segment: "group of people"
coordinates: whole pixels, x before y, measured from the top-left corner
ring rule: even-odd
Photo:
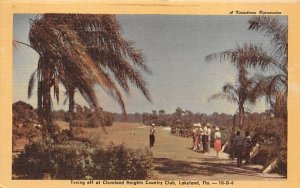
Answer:
[[[196,127],[193,131],[193,150],[201,150],[202,147],[202,153],[209,153],[210,151],[210,147],[213,140],[213,144],[215,151],[216,149],[217,157],[218,157],[221,150],[221,133],[218,127],[215,127],[214,132],[214,134],[212,134],[212,128],[210,124],[209,123],[201,127],[201,124],[194,124],[197,128]]]
[[[213,131],[211,126],[208,122],[206,125],[202,126],[199,124],[193,124],[197,127],[193,131],[193,150],[202,150],[203,153],[209,153],[211,144],[212,142],[216,153],[216,157],[219,157],[219,153],[222,148],[222,141],[221,143],[222,138],[221,133],[219,127],[215,127]],[[246,131],[244,136],[241,135],[240,131],[235,131],[233,128],[230,138],[230,146],[231,150],[230,154],[232,159],[237,158],[237,165],[240,166],[242,165],[242,160],[245,159],[247,164],[251,162],[250,157],[252,146],[252,142],[251,137],[249,131]],[[153,123],[150,128],[149,138],[150,142],[150,148],[154,148],[155,138],[155,128]]]
[[[244,136],[241,135],[240,131],[236,131],[236,133],[234,133],[234,128],[230,139],[231,150],[231,154],[230,154],[232,159],[237,158],[237,164],[238,166],[242,166],[242,160],[245,159],[246,161],[245,165],[246,164],[250,164],[251,162],[251,155],[250,155],[252,148],[252,140],[249,131],[246,131]]]

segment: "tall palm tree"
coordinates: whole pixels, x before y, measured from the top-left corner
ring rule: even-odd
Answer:
[[[47,60],[55,61],[49,65],[55,71],[41,72],[46,75],[41,78],[45,80],[47,75],[55,81],[52,85],[48,84],[45,94],[38,92],[39,104],[48,103],[44,106],[38,105],[41,109],[49,109],[42,114],[50,114],[50,106],[48,100],[51,86],[54,85],[55,97],[58,97],[58,82],[62,83],[66,89],[68,95],[70,120],[71,120],[74,110],[74,99],[75,91],[78,90],[85,99],[93,106],[97,106],[97,101],[93,85],[97,83],[101,85],[106,91],[118,101],[124,113],[126,112],[124,102],[121,93],[115,84],[113,79],[116,80],[126,93],[130,92],[128,84],[128,80],[139,88],[147,99],[150,100],[149,92],[140,72],[133,66],[137,66],[146,72],[150,72],[149,68],[144,64],[144,60],[140,51],[134,48],[133,43],[122,38],[119,26],[115,16],[109,15],[85,15],[63,14],[45,14],[31,22],[30,41],[32,46],[39,53],[41,58],[47,55]],[[30,78],[29,91],[29,97],[32,90],[35,73]],[[40,78],[40,72],[45,69],[39,65],[37,71],[37,77]],[[70,128],[72,131],[72,121],[70,121]],[[41,79],[38,83],[45,84]],[[111,71],[115,77],[110,76]],[[46,122],[52,122],[48,118]],[[47,118],[52,117],[48,115]]]
[[[249,19],[249,30],[256,30],[261,32],[270,37],[273,49],[269,50],[261,45],[253,44],[252,43],[239,45],[234,49],[227,50],[223,52],[210,55],[205,58],[209,61],[218,58],[223,61],[228,60],[236,66],[240,66],[242,65],[246,67],[259,68],[263,71],[268,69],[272,71],[273,69],[273,73],[266,76],[259,76],[261,77],[257,82],[256,86],[253,93],[254,98],[265,94],[267,100],[274,111],[275,116],[287,120],[287,105],[288,73],[287,69],[288,55],[288,47],[287,24],[281,23],[278,17],[270,16],[254,16]]]
[[[97,105],[95,94],[92,88],[96,82],[101,83],[103,87],[110,89],[114,89],[110,83],[110,81],[97,70],[91,59],[85,51],[85,47],[79,43],[79,37],[73,32],[69,30],[63,25],[57,26],[51,22],[41,21],[44,18],[38,19],[38,18],[31,22],[31,27],[29,35],[30,45],[38,52],[40,56],[37,69],[32,75],[30,81],[28,89],[29,97],[30,97],[34,82],[37,78],[38,86],[38,110],[40,119],[44,125],[44,136],[46,136],[48,131],[51,131],[52,124],[51,107],[51,96],[50,91],[53,87],[55,97],[59,100],[59,82],[71,81],[80,86],[83,92],[91,101],[95,105]]]
[[[150,69],[145,65],[143,56],[140,50],[136,49],[133,42],[127,40],[122,37],[120,27],[114,15],[92,15],[84,14],[86,15],[78,14],[46,14],[45,17],[52,20],[57,24],[65,24],[72,30],[76,31],[82,42],[86,48],[89,55],[97,65],[97,66],[100,71],[107,70],[114,78],[128,95],[130,91],[128,81],[139,88],[147,99],[151,101],[148,89],[146,88],[146,84],[139,70],[134,67],[141,68],[143,71],[150,72]],[[68,90],[69,98],[69,111],[71,115],[74,110],[74,93],[76,87],[70,85]],[[123,111],[125,114],[125,109],[124,105],[121,105]]]

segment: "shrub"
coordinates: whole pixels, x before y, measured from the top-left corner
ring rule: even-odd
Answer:
[[[283,147],[279,150],[278,155],[278,161],[275,169],[274,170],[279,173],[285,176],[287,176],[287,147]]]
[[[144,152],[135,150],[127,149],[124,145],[120,145],[116,146],[111,144],[105,149],[101,149],[97,150],[94,156],[94,160],[96,165],[95,178],[102,179],[144,179],[148,176],[150,171],[152,168],[152,154],[148,149]]]
[[[13,130],[13,140],[14,142],[17,138],[21,138],[24,137],[29,139],[29,143],[30,142],[35,138],[41,137],[41,131],[37,128],[32,125],[28,125],[27,127],[15,127],[14,125]]]
[[[34,143],[34,144],[26,146],[24,150],[18,157],[13,159],[13,173],[18,177],[22,179],[43,179],[43,173],[50,173],[53,179],[143,179],[149,176],[152,168],[152,153],[147,150],[145,151],[138,151],[125,148],[124,145],[116,146],[112,144],[104,148],[95,148],[81,144],[77,145],[68,143],[57,145],[47,145],[40,143]]]
[[[255,126],[254,129],[255,134],[253,136],[253,140],[258,143],[260,144],[260,150],[258,154],[254,159],[256,163],[264,165],[264,166],[269,164],[272,160],[277,159],[277,163],[276,168],[272,170],[275,171],[285,176],[287,175],[287,148],[285,132],[285,124],[283,121],[276,119],[273,120],[265,124]]]
[[[72,138],[72,134],[71,134],[70,130],[63,130],[63,131],[56,133],[53,137],[54,142],[57,143],[61,144],[62,143],[66,142],[66,141],[71,139]]]

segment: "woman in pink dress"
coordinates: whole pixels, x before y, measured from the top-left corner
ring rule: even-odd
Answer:
[[[219,157],[219,153],[221,150],[221,135],[220,131],[218,127],[216,127],[214,135],[214,149],[216,150],[217,156],[218,157]]]

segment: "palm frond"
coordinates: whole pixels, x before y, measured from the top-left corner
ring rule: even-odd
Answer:
[[[32,95],[32,93],[36,80],[36,70],[35,70],[30,77],[28,85],[28,97],[29,99]]]
[[[63,105],[66,105],[68,101],[68,97],[66,97],[63,103]]]
[[[139,69],[147,73],[151,73],[150,69],[145,63],[145,59],[141,51],[135,47],[134,42],[123,38],[121,35],[121,29],[114,15],[69,14],[44,14],[31,21],[31,26],[29,36],[30,46],[36,50],[45,61],[37,66],[39,70],[49,70],[50,75],[44,75],[45,71],[39,71],[38,76],[39,80],[49,79],[44,76],[46,76],[52,79],[58,79],[64,86],[67,90],[72,87],[76,87],[91,106],[98,106],[97,98],[93,88],[98,83],[105,91],[116,99],[121,107],[123,112],[126,112],[123,98],[121,93],[108,73],[110,70],[114,75],[115,79],[125,92],[129,93],[129,88],[128,81],[138,88],[149,101],[151,101],[150,95],[145,82]],[[54,85],[54,97],[58,97],[58,85]],[[103,71],[108,68],[109,71]]]
[[[238,100],[237,99],[234,95],[231,95],[227,93],[223,93],[222,92],[214,94],[209,97],[208,102],[212,100],[220,99],[225,100],[226,100],[231,103],[237,103]]]
[[[249,21],[249,30],[256,30],[262,32],[267,36],[271,36],[272,41],[275,45],[276,53],[282,55],[283,55],[287,54],[288,44],[288,30],[287,25],[280,22],[277,16],[253,16]]]
[[[54,98],[58,99],[57,100],[57,104],[59,104],[59,80],[54,78],[54,89],[53,87],[54,94]]]
[[[225,93],[238,93],[238,89],[233,85],[229,83],[225,84],[222,88],[222,91]]]

